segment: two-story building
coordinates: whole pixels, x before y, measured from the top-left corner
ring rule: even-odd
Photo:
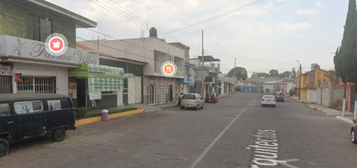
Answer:
[[[327,106],[329,106],[338,99],[342,99],[343,95],[343,88],[338,86],[337,87],[337,82],[333,81],[334,77],[333,75],[333,71],[329,71],[323,70],[318,67],[315,68],[307,72],[302,74],[298,73],[297,76],[297,81],[296,85],[297,89],[297,94],[298,96],[300,92],[300,100],[312,103],[315,103],[329,107]],[[300,79],[300,74],[301,76],[301,82]]]
[[[220,69],[219,63],[220,59],[215,58],[210,55],[206,55],[208,56],[199,56],[196,58],[191,58],[189,61],[191,65],[192,63],[195,67],[192,69],[195,71],[196,75],[196,91],[201,94],[206,95],[207,92],[214,92],[218,93],[221,87],[219,85],[218,80],[218,76],[217,76]],[[202,81],[203,83],[203,89],[201,89],[202,87]],[[203,60],[203,64],[202,66],[202,62]],[[203,76],[205,76],[204,80]]]
[[[150,37],[118,40],[99,40],[95,42],[93,41],[80,41],[79,44],[92,48],[96,48],[99,46],[99,51],[112,55],[118,58],[124,58],[142,62],[146,64],[143,67],[143,76],[142,85],[139,85],[141,81],[137,80],[132,84],[127,85],[133,85],[140,86],[143,91],[143,104],[162,104],[177,101],[177,94],[179,91],[178,79],[184,79],[185,75],[185,50],[174,45],[167,43],[165,40],[157,38],[157,32],[155,28],[150,29]],[[166,61],[171,61],[175,63],[177,67],[177,74],[173,77],[166,77],[161,72],[161,65]]]
[[[82,63],[99,64],[99,54],[76,49],[76,28],[92,28],[97,26],[96,22],[79,15],[60,7],[46,1],[37,1],[17,0],[7,1],[1,0],[0,3],[0,65],[1,69],[0,80],[0,93],[54,93],[68,95],[69,82],[68,79],[68,68],[79,68]],[[46,51],[44,43],[47,37],[54,33],[59,33],[64,35],[68,42],[68,48],[67,52],[60,56],[52,56]]]

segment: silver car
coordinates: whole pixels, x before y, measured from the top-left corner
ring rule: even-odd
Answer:
[[[200,94],[194,93],[188,93],[187,95],[186,93],[182,99],[181,104],[181,108],[182,110],[188,108],[194,108],[196,110],[201,109],[199,108],[203,109],[204,105],[204,100],[201,96]]]

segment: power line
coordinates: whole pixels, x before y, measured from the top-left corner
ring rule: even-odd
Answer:
[[[278,3],[274,5],[270,8],[265,9],[255,13],[244,16],[236,20],[240,20],[253,15],[260,13],[273,8],[284,3],[286,3],[292,0],[287,0],[285,1],[284,1],[280,3]],[[208,31],[212,29],[215,29],[231,23],[233,22],[229,22],[218,26],[206,29]]]
[[[201,52],[192,49],[193,45],[188,42],[178,38],[171,34],[166,34],[168,35],[164,35],[168,38],[170,38],[174,40],[181,41],[186,43],[190,45],[191,49],[192,50],[198,53],[199,53]],[[97,4],[95,5],[97,5],[108,11],[112,13],[116,13],[116,10],[114,12],[114,9],[116,9],[119,7],[113,9],[113,7],[108,3],[106,6],[112,8],[113,10],[108,10],[108,8],[101,6]],[[138,18],[142,20],[149,25],[153,26],[151,27],[156,27],[156,26],[142,19],[134,14],[131,14]],[[167,31],[162,30],[162,29],[157,27],[159,30],[165,33]],[[111,2],[113,2],[112,0]],[[126,11],[128,11],[127,9]]]
[[[202,30],[204,29],[195,21],[181,9],[174,1],[175,0],[171,0],[171,1],[185,16],[186,14],[186,18],[187,17],[193,22],[195,26],[197,26]],[[221,45],[208,34],[206,32],[206,35],[212,39],[215,43],[223,49],[224,49]]]
[[[220,14],[210,18],[204,20],[197,23],[198,24],[205,23],[207,23],[208,22],[219,18],[234,12],[244,7],[251,6],[249,5],[254,5],[256,3],[260,1],[263,1],[261,0],[256,0],[252,2],[251,2],[235,8],[231,10]],[[196,25],[196,24],[191,24],[193,25],[189,25],[172,31],[166,32],[167,33],[171,33],[186,29],[192,27]]]

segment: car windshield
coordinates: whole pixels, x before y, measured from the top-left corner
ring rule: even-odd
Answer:
[[[190,94],[188,94],[184,96],[183,99],[195,99],[196,97],[197,96]]]

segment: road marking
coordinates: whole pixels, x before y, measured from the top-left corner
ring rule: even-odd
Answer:
[[[225,128],[211,143],[201,154],[194,162],[190,167],[191,168],[195,168],[202,159],[208,152],[216,143],[230,127],[249,107],[246,107],[243,111],[234,118]],[[254,98],[253,103],[255,100],[258,96],[258,95]]]
[[[259,95],[257,95],[249,106],[255,105],[257,105],[252,103],[254,103],[256,99]]]

